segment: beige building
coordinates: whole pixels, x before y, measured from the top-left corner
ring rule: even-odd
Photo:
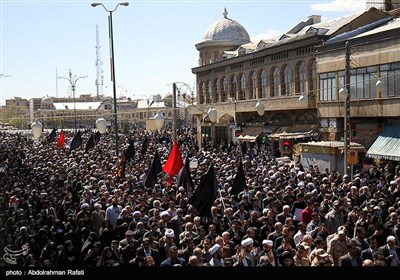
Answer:
[[[351,122],[351,140],[363,144],[366,148],[370,147],[385,124],[398,118],[398,102],[396,98],[400,93],[395,76],[398,74],[397,66],[400,60],[396,10],[386,11],[381,9],[372,8],[322,23],[321,17],[313,14],[295,26],[276,40],[251,43],[247,32],[241,24],[229,18],[225,9],[222,19],[210,26],[200,43],[195,46],[199,52],[199,66],[192,69],[197,81],[197,104],[191,108],[198,119],[198,137],[201,142],[204,136],[210,135],[217,140],[234,141],[238,140],[254,142],[260,139],[259,135],[267,135],[276,156],[291,155],[293,146],[297,143],[315,140],[343,140],[344,102],[339,99],[339,88],[344,85],[345,55],[345,42],[350,40],[351,50],[351,86],[350,90]],[[217,110],[217,121],[212,124],[207,113],[211,106]],[[379,77],[385,80],[386,90],[377,90],[376,82]],[[265,109],[264,114],[257,114],[256,104],[260,101]]]

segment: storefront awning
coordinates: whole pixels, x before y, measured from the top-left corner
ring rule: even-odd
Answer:
[[[242,141],[255,142],[257,138],[257,136],[252,136],[248,135],[242,136],[244,135],[240,135],[238,138],[238,140]]]
[[[366,156],[371,158],[386,159],[391,160],[400,161],[400,125],[387,125],[372,145],[367,152]]]
[[[260,134],[264,135],[266,134],[270,134],[274,131],[275,131],[277,127],[275,126],[264,126],[260,127],[246,127],[243,132],[238,138],[238,140],[244,141],[255,142],[257,138]]]
[[[243,132],[242,135],[245,136],[250,136],[257,137],[263,130],[263,128],[261,127],[246,127]]]
[[[271,134],[269,137],[275,140],[282,139],[291,139],[304,138],[311,137],[318,127],[318,125],[314,124],[295,124],[297,125],[282,127],[278,128],[275,132],[275,133]]]

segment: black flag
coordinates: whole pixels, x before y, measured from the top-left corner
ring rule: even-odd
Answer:
[[[129,145],[127,149],[124,152],[125,157],[128,163],[131,159],[134,159],[135,155],[134,141],[131,138],[129,141]]]
[[[91,149],[94,148],[95,144],[94,139],[94,135],[92,134],[88,140],[85,147],[85,152],[87,152]]]
[[[72,150],[76,149],[82,145],[82,139],[80,130],[78,130],[78,131],[73,138],[70,145],[70,150]]]
[[[148,172],[144,183],[145,187],[150,188],[148,189],[153,189],[156,183],[157,178],[158,174],[162,172],[162,167],[159,155],[158,154],[157,150],[156,150],[151,166]]]
[[[93,139],[95,146],[100,140],[101,135],[99,131],[97,131],[94,135],[94,137]]]
[[[47,138],[47,142],[50,143],[54,142],[56,137],[56,128],[53,128],[51,132],[48,136]]]
[[[189,199],[189,203],[196,209],[199,215],[203,217],[211,215],[211,208],[217,196],[218,190],[217,181],[215,173],[213,164],[211,164],[207,171],[207,173],[201,177],[200,184],[195,190],[192,197]]]
[[[231,191],[231,195],[237,195],[243,191],[246,187],[246,181],[243,167],[242,160],[240,160],[236,175],[234,179],[233,186],[232,184]]]
[[[142,144],[141,149],[141,155],[143,155],[143,157],[146,153],[148,145],[148,139],[146,136]]]
[[[186,189],[187,193],[192,192],[193,192],[194,189],[194,185],[190,171],[190,166],[189,168],[190,160],[188,156],[187,156],[185,160],[185,164],[184,165],[178,173],[177,184],[178,187],[182,186]]]

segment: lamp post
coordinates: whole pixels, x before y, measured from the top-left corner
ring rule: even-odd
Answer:
[[[161,130],[164,124],[165,118],[160,112],[156,112],[158,113],[154,116],[154,120],[155,124],[157,130]]]
[[[76,84],[79,79],[89,77],[87,76],[81,76],[77,77],[77,75],[72,76],[72,72],[70,68],[69,71],[69,77],[61,76],[56,77],[60,79],[65,79],[69,81],[70,82],[73,95],[73,100],[74,106],[73,111],[74,109],[74,123],[75,133],[77,130],[77,124],[76,107],[76,103],[75,94]]]
[[[104,134],[106,131],[106,120],[103,118],[98,118],[96,121],[96,127],[100,134]]]
[[[117,107],[116,89],[115,72],[114,46],[113,39],[113,31],[112,14],[120,5],[124,6],[128,6],[130,4],[127,2],[121,2],[123,3],[118,3],[113,10],[109,10],[101,3],[92,3],[91,6],[93,7],[102,6],[109,14],[108,20],[109,26],[109,36],[110,54],[110,58],[111,78],[113,85],[113,91],[114,111],[114,123],[115,137],[116,153],[117,157],[119,154],[118,131]]]
[[[214,141],[215,139],[215,123],[217,120],[217,110],[213,107],[211,107],[208,111],[208,115],[211,122],[211,140]]]
[[[173,141],[175,142],[177,139],[177,129],[176,125],[177,121],[176,115],[176,92],[177,86],[176,88],[176,84],[174,81],[173,86],[173,96],[172,105],[173,113],[172,127],[173,133]]]
[[[181,94],[183,98],[184,102],[189,101],[189,102],[192,106],[194,102],[194,89],[191,88],[187,83],[183,82],[175,82],[177,88],[178,94]],[[185,90],[183,94],[180,93],[182,93],[182,88],[190,89],[189,90],[191,95],[190,98],[186,95]],[[192,123],[193,125],[194,123],[194,116],[193,114]],[[182,86],[178,87],[178,84],[182,84]]]
[[[43,126],[40,121],[36,120],[31,124],[32,134],[32,138],[35,139],[39,139],[42,133]]]
[[[300,95],[298,100],[301,102],[306,102],[308,100],[308,96],[307,96],[306,92],[302,92],[304,93],[300,93],[302,94]]]
[[[263,116],[265,112],[265,104],[263,102],[259,101],[258,101],[255,106],[255,108],[257,112],[260,115],[258,116]]]
[[[345,55],[346,59],[345,64],[345,87],[339,90],[339,96],[343,99],[345,104],[344,123],[344,174],[350,175],[349,174],[348,155],[350,148],[351,135],[350,110],[350,94],[349,96],[350,90],[350,48],[349,43],[350,42],[346,41],[346,48]]]

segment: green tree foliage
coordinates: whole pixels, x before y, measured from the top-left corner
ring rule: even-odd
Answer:
[[[25,128],[28,124],[29,120],[28,115],[28,108],[24,107],[13,104],[12,105],[8,105],[1,108],[0,113],[0,122],[4,124],[5,123],[9,123],[9,124],[18,128]]]

